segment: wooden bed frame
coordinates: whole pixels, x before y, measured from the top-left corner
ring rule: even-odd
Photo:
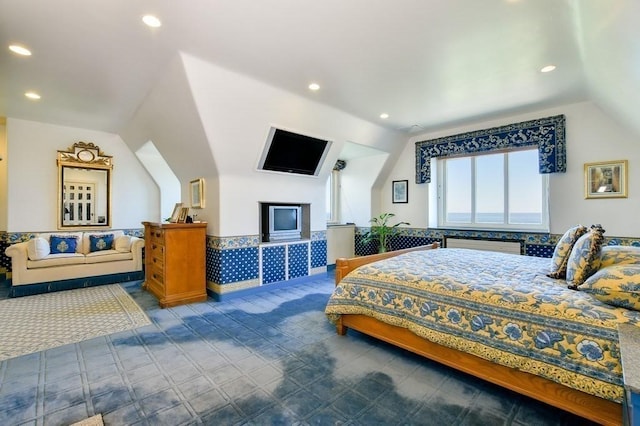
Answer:
[[[349,328],[363,333],[487,381],[559,408],[603,425],[623,425],[623,409],[621,404],[594,396],[568,387],[538,376],[494,363],[473,355],[433,343],[416,335],[407,329],[386,324],[366,315],[342,315],[337,325],[337,333],[344,336]],[[438,242],[431,245],[348,259],[342,258],[336,260],[335,280],[337,285],[351,270],[362,265],[412,251],[434,249],[439,247]]]

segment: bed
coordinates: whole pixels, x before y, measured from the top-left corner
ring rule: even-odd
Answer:
[[[603,303],[587,292],[568,289],[566,279],[548,278],[550,259],[474,250],[441,248],[435,245],[350,259],[338,259],[336,266],[336,287],[328,302],[325,312],[342,336],[350,328],[390,343],[467,373],[602,424],[622,424],[624,391],[617,328],[620,323],[640,324],[640,312]]]

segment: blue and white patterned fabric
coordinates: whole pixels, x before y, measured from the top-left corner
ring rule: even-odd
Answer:
[[[431,179],[430,161],[432,157],[445,157],[455,155],[495,151],[528,146],[537,146],[539,155],[539,173],[547,173],[566,172],[565,115],[560,115],[544,118],[450,136],[420,142],[416,142],[416,183],[428,183]]]
[[[549,278],[549,259],[464,249],[439,249],[404,254],[390,259],[362,266],[351,272],[336,287],[325,310],[330,320],[335,321],[343,314],[363,314],[396,326],[404,327],[423,338],[503,365],[534,374],[593,395],[618,402],[623,399],[622,375],[617,329],[618,323],[632,323],[640,326],[640,312],[603,304],[588,293],[568,289],[565,280]]]

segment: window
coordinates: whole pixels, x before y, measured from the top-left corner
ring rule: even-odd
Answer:
[[[548,231],[548,175],[538,173],[538,152],[536,148],[502,153],[441,159],[437,160],[438,178],[438,227],[463,228]]]

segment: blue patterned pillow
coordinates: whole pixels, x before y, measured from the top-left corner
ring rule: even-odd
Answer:
[[[624,264],[620,265],[614,265],[603,268],[590,277],[582,284],[577,289],[591,294],[597,299],[605,303],[615,306],[636,310],[640,310],[640,265],[635,265]]]
[[[113,248],[114,234],[102,234],[100,235],[89,235],[90,247],[90,252],[94,252],[106,250],[109,250]]]
[[[75,237],[60,236],[52,235],[49,242],[50,242],[51,254],[72,253],[76,253],[77,243],[77,238]]]
[[[640,247],[630,246],[613,245],[609,246],[603,246],[601,250],[600,268],[604,268],[611,265],[634,264],[640,264]]]
[[[566,231],[564,235],[560,238],[555,247],[551,262],[551,268],[548,276],[552,278],[565,278],[566,276],[567,264],[573,247],[577,240],[589,230],[584,225],[578,225]]]
[[[566,277],[569,288],[575,289],[598,270],[600,266],[600,252],[604,239],[603,235],[605,231],[600,225],[592,225],[590,229],[586,234],[579,238],[571,251],[567,265]]]

